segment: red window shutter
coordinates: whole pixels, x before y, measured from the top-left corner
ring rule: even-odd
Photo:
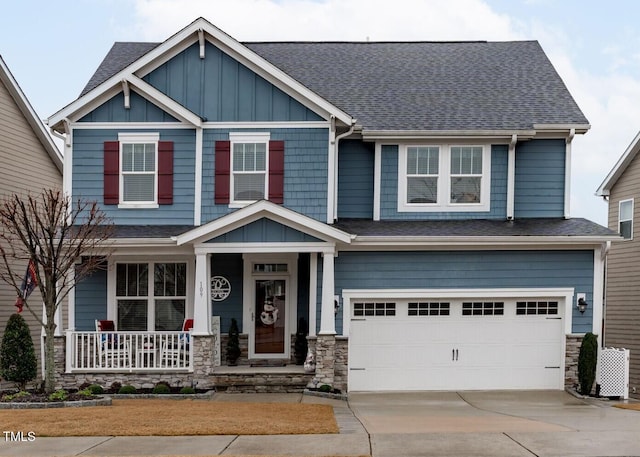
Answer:
[[[215,204],[228,204],[230,201],[230,148],[231,144],[230,141],[215,141],[215,169],[214,173],[215,181],[215,196],[214,198]]]
[[[103,199],[105,205],[117,205],[119,202],[119,141],[104,141],[104,180]]]
[[[268,199],[274,203],[282,204],[284,200],[284,141],[273,140],[269,142],[269,194]]]
[[[173,203],[173,142],[169,141],[158,141],[158,204],[163,205],[169,205]]]

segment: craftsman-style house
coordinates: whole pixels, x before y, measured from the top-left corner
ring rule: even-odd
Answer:
[[[116,43],[77,99],[49,118],[50,127],[66,137],[64,186],[71,196],[98,201],[117,227],[106,269],[79,284],[69,304],[64,366],[59,367],[61,385],[86,381],[142,383],[167,378],[215,388],[270,389],[256,382],[297,388],[311,381],[345,390],[560,389],[574,382],[576,345],[586,331],[601,332],[604,245],[617,234],[588,220],[569,218],[569,191],[572,139],[590,129],[588,122],[537,42],[238,42],[204,19],[198,19],[162,43]],[[292,364],[294,339],[301,318],[309,325],[308,340],[317,367],[310,375]],[[239,323],[243,350],[237,367],[226,365],[225,338],[233,318]]]

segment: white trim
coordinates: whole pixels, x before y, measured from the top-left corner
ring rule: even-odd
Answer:
[[[515,196],[515,168],[517,135],[514,134],[510,143],[509,142],[508,154],[507,177],[507,210],[506,208],[507,216],[506,214],[507,220],[511,220],[514,218]]]
[[[243,173],[234,169],[234,144],[238,143],[242,144],[249,143],[261,143],[265,145],[265,167],[264,171],[257,171],[249,174],[264,175],[263,199],[268,199],[269,193],[269,166],[270,148],[271,132],[229,132],[230,150],[230,171],[229,208],[242,208],[258,200],[235,200],[235,181],[236,173]]]
[[[603,255],[607,248],[605,244],[594,250],[593,292],[592,301],[593,311],[592,332],[597,335],[602,344],[602,328],[604,312],[604,305],[603,301],[604,293],[604,281],[606,256]]]
[[[426,144],[400,144],[398,151],[398,168],[397,211],[402,212],[489,212],[491,199],[491,144],[465,144],[456,143]],[[407,203],[407,148],[417,146],[439,147],[439,171],[437,177],[438,182],[437,193],[437,203]],[[481,203],[450,203],[451,183],[451,149],[460,146],[482,147],[482,166],[481,187],[480,191]]]
[[[158,175],[159,153],[158,143],[160,139],[160,134],[156,132],[140,132],[132,133],[118,133],[119,151],[119,200],[118,209],[154,209],[159,207],[158,202]],[[154,177],[153,200],[137,202],[138,201],[124,201],[124,178],[125,174],[123,170],[124,161],[123,156],[124,152],[122,147],[126,144],[150,144],[154,144],[154,159],[155,161],[153,175]],[[151,172],[146,172],[145,175],[151,175]],[[140,174],[139,172],[134,174]]]
[[[382,144],[378,142],[375,143],[374,162],[374,184],[373,207],[373,221],[379,221],[381,216],[381,195],[382,165]]]
[[[203,145],[204,137],[202,128],[196,128],[195,145],[195,168],[194,191],[194,226],[199,226],[201,223],[202,199],[203,161]]]
[[[608,241],[619,241],[620,237],[616,235],[608,235],[606,236],[556,236],[552,237],[538,236],[503,236],[497,237],[483,236],[439,236],[429,237],[409,236],[405,237],[361,236],[355,237],[349,246],[341,247],[341,250],[355,250],[365,247],[390,248],[409,247],[413,248],[428,247],[447,249],[472,246],[483,247],[502,247],[508,249],[515,247],[532,246],[530,247],[552,246],[556,248],[565,247],[576,249],[582,248],[593,249],[593,246]]]
[[[574,288],[507,288],[489,289],[475,288],[473,289],[343,289],[342,296],[345,316],[351,316],[350,301],[358,299],[392,299],[396,300],[425,298],[460,299],[468,298],[473,299],[485,297],[498,298],[518,298],[522,297],[533,298],[560,298],[564,300],[564,331],[566,335],[571,334]],[[343,330],[344,336],[349,336],[348,332]],[[350,330],[348,323],[346,329]],[[350,319],[344,319],[345,323]]]
[[[328,121],[276,121],[274,122],[203,122],[200,127],[204,129],[245,129],[249,130],[264,129],[304,129],[319,128],[324,129],[329,127]],[[194,129],[193,125],[186,124],[179,122],[138,122],[120,123],[116,122],[112,123],[106,122],[76,122],[71,124],[76,129],[108,129],[112,130],[147,129],[157,129],[161,128],[180,129]]]
[[[335,284],[335,252],[324,252],[323,257],[322,286],[322,291],[321,314],[319,335],[336,335],[334,308]]]
[[[194,245],[194,251],[196,254],[207,253],[264,253],[314,253],[335,252],[335,243],[315,243],[311,242],[307,243],[303,242],[299,243],[275,242],[271,243],[255,242],[239,242],[237,243],[203,243]]]
[[[636,156],[640,150],[640,132],[638,132],[630,144],[603,181],[600,185],[596,192],[596,195],[603,196],[609,196],[611,190],[616,183]]]
[[[175,101],[163,93],[140,78],[134,75],[128,75],[127,78],[132,86],[132,90],[136,92],[172,116],[198,127],[202,127],[202,121],[200,117]]]
[[[316,337],[317,317],[317,286],[318,264],[318,258],[316,253],[310,253],[310,265],[309,270],[310,274],[309,283],[309,328],[308,332],[309,337]]]
[[[327,224],[333,224],[336,218],[337,207],[336,203],[337,195],[337,186],[336,182],[337,176],[336,160],[337,156],[337,148],[335,126],[335,118],[331,117],[331,125],[328,134],[328,145],[327,168],[327,199],[326,220]]]
[[[618,212],[617,225],[616,229],[620,234],[620,236],[623,236],[619,226],[622,222],[631,221],[631,238],[622,238],[626,241],[630,241],[634,239],[633,233],[634,231],[634,217],[635,205],[634,198],[627,198],[629,199],[620,200],[618,203]],[[621,217],[621,208],[622,204],[627,202],[631,202],[631,218],[622,220]]]
[[[70,125],[76,130],[93,130],[97,129],[104,130],[114,130],[118,131],[129,130],[146,130],[175,129],[186,129],[193,130],[195,126],[176,122],[164,122],[166,123],[152,122],[147,123],[145,122],[116,123],[100,122],[75,122]]]
[[[572,141],[575,135],[575,129],[571,128],[569,136],[565,139],[565,178],[564,201],[564,217],[569,219],[570,215],[571,179],[571,169],[572,147]]]
[[[493,144],[508,144],[515,133],[521,139],[531,139],[536,136],[536,130],[367,130],[362,132],[363,140],[368,141],[379,141],[394,142],[417,141],[441,141],[445,142],[458,141],[462,138],[466,140],[471,140],[485,142],[490,142]]]
[[[176,237],[178,246],[191,242],[198,243],[216,237],[264,217],[326,241],[350,243],[353,236],[342,231],[311,218],[266,200],[261,200],[203,225]]]
[[[69,197],[73,202],[73,147],[71,146],[73,143],[73,129],[68,124],[69,131],[67,134],[67,140],[64,145],[63,168],[63,191],[67,197]]]

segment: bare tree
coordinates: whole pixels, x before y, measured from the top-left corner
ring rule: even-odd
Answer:
[[[114,227],[96,203],[79,200],[75,202],[58,190],[45,190],[41,195],[24,197],[14,194],[6,198],[0,205],[0,253],[3,263],[0,269],[0,279],[14,288],[18,298],[21,294],[25,266],[31,261],[35,268],[35,275],[44,306],[44,318],[41,312],[40,300],[24,301],[24,305],[45,330],[45,373],[44,386],[46,393],[55,390],[54,337],[56,327],[55,314],[77,282],[99,268],[109,254],[108,242]]]

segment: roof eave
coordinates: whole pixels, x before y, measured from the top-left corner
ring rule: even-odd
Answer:
[[[609,196],[612,188],[636,156],[640,150],[640,130],[627,148],[598,188],[595,195],[602,196]]]
[[[617,235],[585,236],[363,236],[357,235],[351,244],[355,247],[360,246],[382,246],[386,245],[393,246],[441,246],[445,247],[460,246],[533,246],[538,247],[542,246],[571,245],[600,245],[607,242],[623,240],[621,236]]]

